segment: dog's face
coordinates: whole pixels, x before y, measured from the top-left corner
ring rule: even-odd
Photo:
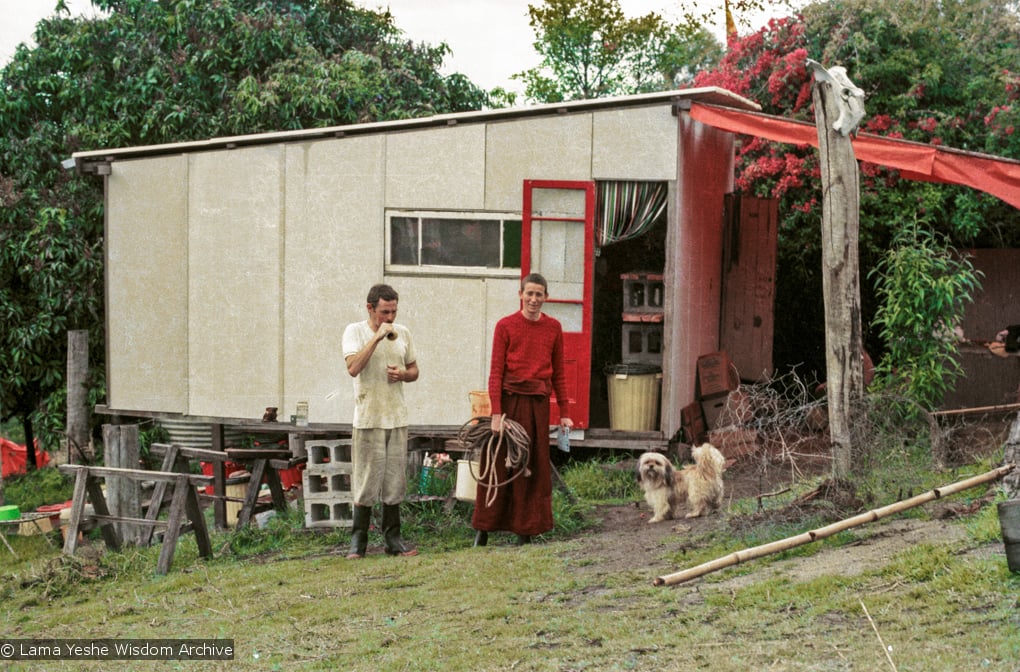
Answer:
[[[639,457],[636,475],[638,482],[644,489],[665,487],[672,487],[674,480],[674,468],[666,456],[653,452],[646,452]]]

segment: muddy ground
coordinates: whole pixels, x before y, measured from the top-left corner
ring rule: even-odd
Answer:
[[[816,499],[793,506],[781,506],[772,494],[782,492],[794,482],[829,483],[830,464],[822,449],[815,455],[799,455],[795,462],[744,457],[731,464],[725,473],[726,501],[759,497],[759,513],[737,516],[723,512],[700,518],[671,520],[650,524],[651,510],[644,501],[624,505],[598,507],[599,527],[578,537],[579,548],[566,554],[576,558],[577,570],[611,574],[618,572],[645,572],[650,580],[689,568],[698,563],[678,564],[674,559],[695,539],[719,528],[731,533],[756,525],[791,523],[799,532],[808,532],[815,527],[797,528],[796,521],[812,519],[813,507],[823,507],[829,523],[875,508],[838,489],[820,489]],[[854,575],[918,543],[951,543],[965,537],[965,529],[953,521],[993,502],[995,481],[989,487],[980,486],[969,492],[972,503],[967,505],[958,498],[947,502],[938,500],[921,505],[928,515],[925,519],[895,515],[853,529],[859,540],[836,548],[828,547],[815,554],[761,565],[762,572],[783,574],[798,582],[824,575]],[[956,456],[962,460],[974,459],[977,455],[1001,450],[998,431],[986,442],[970,444],[966,454]],[[1005,555],[1001,542],[974,549],[970,553]],[[735,585],[763,578],[760,573],[731,578]],[[951,471],[947,473],[945,485],[952,482]],[[618,468],[631,468],[629,463],[621,463]]]

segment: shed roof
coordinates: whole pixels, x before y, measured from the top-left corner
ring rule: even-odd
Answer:
[[[75,167],[82,172],[96,172],[96,166],[118,160],[168,154],[174,154],[290,142],[297,142],[335,137],[414,130],[463,124],[519,119],[530,117],[549,116],[595,110],[602,110],[663,104],[677,105],[684,102],[700,102],[746,110],[760,110],[759,104],[716,86],[608,98],[588,99],[549,104],[445,114],[416,118],[215,138],[196,141],[76,152],[71,156]]]

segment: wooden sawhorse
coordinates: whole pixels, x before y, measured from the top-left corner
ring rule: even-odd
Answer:
[[[250,479],[245,499],[238,514],[237,529],[241,529],[249,523],[256,512],[261,483],[264,477],[269,487],[273,508],[279,511],[287,511],[287,504],[278,469],[287,469],[299,462],[304,462],[307,458],[292,459],[290,451],[274,449],[242,449],[228,448],[224,451],[230,460],[249,465]]]
[[[213,498],[242,503],[235,528],[239,530],[249,524],[257,511],[260,486],[264,477],[269,487],[272,499],[272,507],[279,511],[286,511],[287,503],[278,470],[290,468],[306,462],[306,457],[294,458],[289,451],[277,449],[241,449],[229,448],[224,451],[155,443],[149,448],[153,454],[164,455],[161,471],[189,473],[189,460],[198,460],[206,462],[218,462],[231,461],[246,465],[250,474],[249,486],[245,497],[241,500],[226,496],[224,492],[214,492]],[[151,499],[149,512],[158,511],[164,496],[165,485],[157,483]]]
[[[207,527],[199,503],[195,488],[212,483],[212,477],[207,476],[107,467],[65,464],[58,467],[61,472],[75,475],[74,493],[63,553],[73,555],[77,547],[79,531],[85,518],[86,494],[96,512],[91,517],[97,521],[107,547],[118,551],[121,546],[120,535],[112,523],[121,522],[144,526],[148,529],[155,527],[165,527],[161,551],[157,564],[157,574],[165,574],[169,571],[180,532],[194,531],[200,557],[212,557],[212,547]],[[147,517],[142,519],[111,515],[99,480],[108,477],[120,477],[135,481],[154,481],[158,484],[171,485],[174,489],[167,520],[158,520],[158,507],[150,505]],[[185,516],[191,524],[185,523]]]

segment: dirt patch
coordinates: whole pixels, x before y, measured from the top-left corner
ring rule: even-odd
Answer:
[[[590,571],[602,574],[633,573],[646,574],[649,580],[694,566],[694,562],[678,565],[675,559],[694,547],[697,540],[715,531],[731,534],[759,525],[791,523],[812,518],[812,507],[824,507],[827,521],[836,521],[865,511],[860,502],[842,492],[819,487],[820,495],[797,506],[779,507],[770,503],[770,494],[784,491],[794,480],[815,477],[824,485],[829,468],[827,459],[799,460],[795,471],[778,464],[766,468],[747,460],[737,462],[728,469],[724,477],[727,501],[760,497],[763,513],[735,516],[722,512],[699,518],[671,520],[650,524],[651,510],[644,501],[618,506],[600,506],[595,513],[599,523],[595,530],[580,536],[565,554],[578,571]],[[837,548],[828,547],[815,554],[762,565],[764,572],[734,577],[726,582],[734,588],[771,576],[781,575],[802,582],[824,575],[850,576],[864,571],[917,544],[955,543],[965,538],[965,530],[950,519],[973,512],[992,501],[989,496],[967,505],[935,501],[923,506],[932,518],[926,520],[892,517],[856,528],[860,539]],[[1005,554],[1000,544],[990,544],[969,553],[986,554]],[[813,526],[798,531],[808,532]]]

